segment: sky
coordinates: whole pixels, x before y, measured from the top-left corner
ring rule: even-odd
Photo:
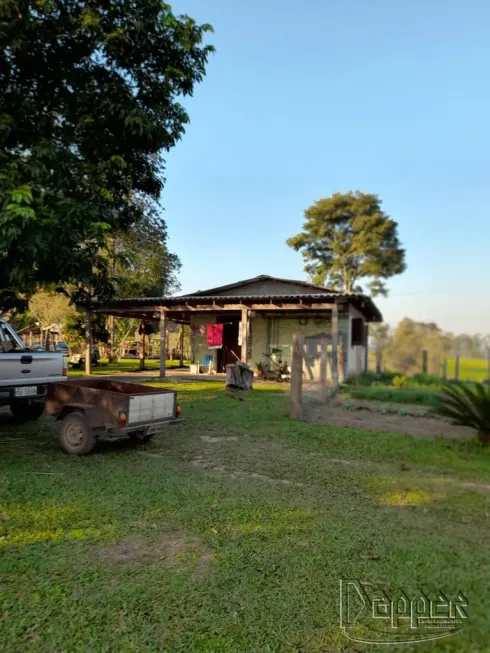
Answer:
[[[305,208],[336,191],[357,190],[379,194],[385,211],[399,223],[399,237],[407,253],[407,272],[388,280],[389,298],[376,300],[388,324],[395,325],[403,317],[436,322],[447,331],[490,334],[490,286],[488,279],[490,232],[488,193],[490,162],[490,85],[487,78],[490,59],[490,2],[483,0],[305,0],[301,3],[290,0],[173,0],[173,10],[212,24],[215,30],[208,40],[216,47],[203,82],[196,87],[194,97],[182,101],[191,118],[184,137],[167,156],[166,183],[162,197],[169,234],[169,248],[180,256],[183,265],[180,277],[183,292],[191,292],[263,274],[294,279],[305,279],[302,256],[286,246],[285,239],[300,232]]]

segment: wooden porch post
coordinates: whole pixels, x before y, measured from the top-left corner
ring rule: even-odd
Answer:
[[[180,367],[183,367],[184,363],[184,326],[182,323],[181,327],[180,338]]]
[[[93,347],[92,324],[92,314],[89,310],[86,313],[85,340],[86,340],[85,357],[85,373],[90,376],[92,372],[92,351]]]
[[[160,377],[161,379],[165,378],[166,374],[166,312],[164,308],[161,308],[160,311]]]
[[[139,367],[140,371],[146,370],[145,369],[145,359],[146,355],[145,348],[145,341],[146,335],[144,331],[143,331],[142,335],[141,344],[140,356]]]
[[[291,374],[290,401],[290,417],[293,419],[302,419],[302,388],[303,366],[304,342],[304,335],[301,333],[293,333],[292,351]]]
[[[333,391],[337,390],[339,384],[338,379],[338,312],[338,306],[334,305],[332,309],[332,379]]]
[[[327,368],[328,346],[328,341],[326,337],[322,337],[320,340],[320,401],[326,402],[327,398]]]
[[[241,315],[242,334],[241,353],[241,360],[243,363],[247,363],[247,352],[248,328],[247,330],[248,324],[248,308],[242,308]]]

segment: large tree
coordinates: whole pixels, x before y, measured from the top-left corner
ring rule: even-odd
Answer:
[[[318,200],[304,212],[305,218],[302,232],[286,241],[296,251],[301,251],[306,264],[305,269],[315,283],[332,287],[348,292],[359,290],[358,282],[366,278],[372,294],[386,294],[385,280],[405,270],[405,253],[400,244],[397,233],[397,223],[381,210],[381,201],[377,195],[358,192],[336,193],[330,197]]]
[[[175,16],[164,0],[4,0],[0,3],[0,308],[7,308],[43,284],[74,284],[80,290],[100,297],[111,292],[109,257],[103,252],[112,232],[119,233],[145,219],[146,208],[158,200],[164,181],[162,153],[172,148],[182,135],[189,116],[178,100],[192,93],[196,83],[202,80],[211,47],[202,43],[210,25],[198,25],[189,16]]]

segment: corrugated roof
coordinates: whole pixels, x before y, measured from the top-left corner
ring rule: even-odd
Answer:
[[[227,290],[236,288],[258,282],[265,281],[273,281],[294,284],[322,291],[324,293],[329,292],[333,294],[341,294],[341,292],[330,289],[301,280],[293,280],[275,277],[268,275],[258,275],[258,276],[239,281],[229,284],[205,290],[200,290],[191,294],[194,296],[205,296],[210,295]]]
[[[265,307],[269,301],[290,302],[306,300],[319,303],[329,298],[346,299],[363,312],[368,320],[382,322],[382,315],[370,297],[355,293],[324,292],[322,293],[307,293],[255,295],[198,295],[194,294],[179,296],[162,297],[128,298],[117,299],[104,306],[99,306],[97,310],[124,308],[132,305],[140,307],[144,306],[149,308],[163,306],[169,307],[185,303],[221,303],[226,302],[236,304],[242,302],[250,302],[263,303]]]

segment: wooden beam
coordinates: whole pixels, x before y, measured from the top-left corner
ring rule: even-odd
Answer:
[[[301,333],[293,333],[292,351],[291,374],[290,401],[290,417],[293,419],[302,419],[302,387],[303,367],[304,335]]]
[[[336,304],[332,309],[332,383],[334,393],[338,388],[339,383],[338,380],[338,337],[339,333],[338,324],[338,308]]]
[[[181,325],[180,338],[180,367],[183,367],[184,363],[184,327],[185,326]]]
[[[248,328],[248,308],[242,308],[241,315],[241,324],[242,330],[241,337],[242,335],[241,348],[241,360],[243,363],[247,363],[247,350]]]
[[[328,346],[328,340],[325,336],[320,339],[320,402],[327,402],[327,368]]]
[[[86,311],[86,315],[85,338],[86,342],[85,355],[85,373],[90,376],[92,372],[92,351],[93,347],[92,324],[92,315],[90,311]]]
[[[160,378],[164,379],[166,375],[166,317],[166,309],[162,307],[160,309]]]
[[[173,305],[165,308],[169,312],[209,312],[232,311],[241,311],[245,309],[257,311],[298,311],[313,312],[316,310],[326,310],[331,311],[336,305],[331,303],[303,304],[296,303],[294,304],[276,304],[254,303],[248,304],[239,303],[235,304],[224,304],[220,305],[214,304],[191,305],[187,304],[181,305]]]

